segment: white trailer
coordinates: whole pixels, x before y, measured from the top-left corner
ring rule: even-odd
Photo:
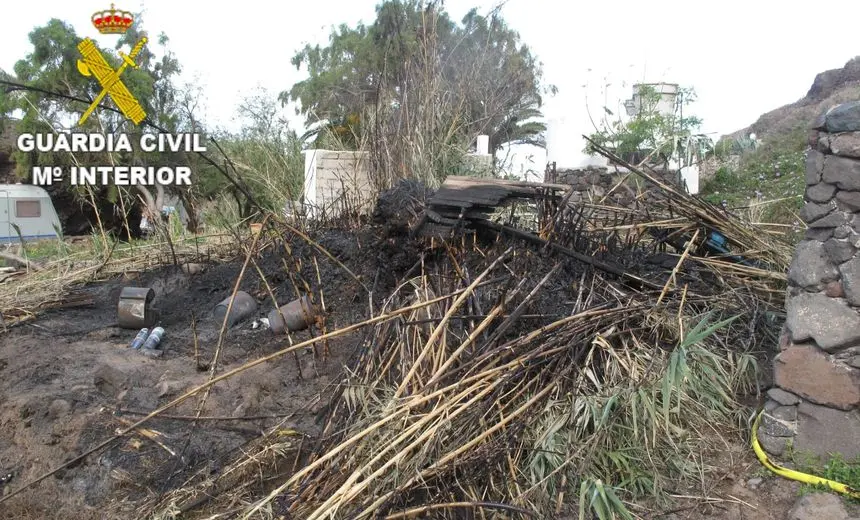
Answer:
[[[45,189],[37,186],[20,184],[0,184],[0,243],[16,242],[20,239],[29,240],[57,238],[61,229],[61,225],[50,196]],[[18,233],[13,224],[20,230],[20,238]]]

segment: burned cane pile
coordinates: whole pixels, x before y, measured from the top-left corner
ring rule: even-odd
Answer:
[[[757,356],[775,345],[790,246],[740,219],[661,183],[655,186],[664,196],[659,207],[614,207],[604,200],[569,205],[562,188],[510,183],[488,187],[495,194],[534,192],[523,211],[508,206],[492,215],[481,209],[493,196],[460,207],[460,215],[445,214],[444,204],[427,201],[423,221],[412,220],[397,240],[421,243],[415,262],[388,294],[377,298],[368,312],[379,320],[363,329],[359,350],[325,409],[323,434],[314,439],[263,436],[216,475],[201,475],[151,505],[152,518],[170,518],[193,512],[237,518],[437,518],[494,517],[549,517],[577,502],[595,510],[621,507],[621,499],[660,495],[699,475],[704,455],[720,446],[721,436],[745,427],[746,415],[735,397],[751,389]],[[531,226],[511,226],[509,214],[533,215]]]

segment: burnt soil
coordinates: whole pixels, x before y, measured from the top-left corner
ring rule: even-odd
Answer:
[[[0,340],[0,488],[8,492],[86,451],[149,412],[207,381],[222,324],[212,313],[215,305],[231,295],[245,258],[206,267],[202,273],[190,276],[171,266],[140,275],[136,280],[122,277],[85,287],[95,302],[93,306],[45,312],[38,320],[10,329]],[[326,402],[327,389],[357,349],[360,332],[259,365],[213,387],[200,415],[239,417],[279,416],[257,420],[201,422],[195,429],[189,420],[155,418],[144,426],[159,433],[161,446],[141,435],[131,435],[0,505],[0,518],[103,518],[99,508],[121,501],[131,501],[180,486],[192,470],[208,463],[214,472],[223,459],[291,413],[284,425],[313,437],[322,426],[315,418]],[[286,347],[288,342],[264,327],[253,328],[254,321],[272,310],[269,287],[281,305],[296,297],[294,282],[302,289],[306,281],[315,295],[321,286],[326,310],[324,326],[330,331],[368,317],[367,291],[349,273],[297,237],[287,248],[264,250],[256,260],[270,288],[250,265],[239,288],[258,298],[259,312],[226,331],[218,365],[218,374]],[[319,243],[383,296],[395,285],[397,274],[406,272],[420,256],[420,250],[384,237],[389,228],[366,228],[360,232],[329,230],[318,235]],[[151,287],[157,294],[152,306],[160,312],[159,324],[165,329],[161,358],[150,358],[128,347],[137,331],[117,327],[117,301],[124,286]],[[193,416],[200,401],[194,397],[167,412],[173,416]],[[291,334],[295,343],[320,334],[319,326]]]
[[[0,335],[0,494],[14,490],[112,437],[115,432],[208,380],[222,322],[214,318],[213,307],[231,294],[245,258],[208,266],[200,273],[190,276],[172,266],[130,277],[126,276],[87,286],[85,290],[94,297],[94,306],[51,311]],[[215,385],[199,412],[202,416],[240,417],[244,420],[198,422],[196,428],[187,418],[195,414],[201,401],[199,394],[143,425],[156,434],[156,443],[144,434],[128,435],[0,505],[0,518],[134,518],[135,503],[181,486],[193,473],[203,470],[214,474],[249,442],[280,422],[312,438],[320,433],[326,405],[341,372],[356,357],[364,335],[360,329],[319,346],[266,362]],[[297,297],[296,287],[324,297],[327,332],[369,318],[369,288],[376,309],[406,275],[414,276],[423,256],[425,270],[432,272],[434,263],[448,257],[444,248],[429,249],[427,241],[408,237],[409,214],[401,205],[386,208],[382,200],[373,222],[358,228],[319,230],[313,238],[358,277],[360,281],[298,236],[290,236],[260,252],[255,261],[266,278],[262,281],[254,265],[249,265],[239,287],[259,300],[259,312],[226,331],[216,368],[219,374],[286,347],[288,341],[252,323],[273,309],[269,288],[281,305]],[[161,325],[166,330],[161,358],[150,358],[127,347],[137,332],[116,326],[118,294],[126,286],[153,287]],[[552,317],[574,298],[584,265],[564,259],[564,268],[527,312]],[[642,264],[654,273],[670,271],[674,260],[657,255]],[[291,334],[293,343],[306,340],[323,332],[317,327]],[[503,247],[490,237],[478,237],[486,254]],[[523,257],[515,269],[526,269],[530,260]],[[518,247],[532,247],[517,241]]]

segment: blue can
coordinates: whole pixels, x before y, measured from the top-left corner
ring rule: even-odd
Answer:
[[[164,329],[161,327],[155,327],[149,335],[145,342],[144,342],[141,349],[155,349],[159,344],[164,333]]]
[[[149,334],[149,328],[142,328],[138,333],[131,343],[129,348],[135,349],[139,349],[143,345],[147,338]]]

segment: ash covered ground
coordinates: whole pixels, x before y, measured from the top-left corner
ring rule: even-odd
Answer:
[[[218,342],[221,322],[213,316],[213,307],[231,294],[245,259],[238,258],[226,263],[207,265],[201,273],[189,276],[174,266],[91,285],[84,289],[94,297],[94,306],[45,312],[38,320],[13,328],[0,339],[0,473],[8,476],[0,485],[8,493],[110,438],[115,432],[207,380]],[[449,261],[452,247],[468,252],[461,267],[466,276],[477,276],[489,258],[514,244],[519,249],[508,263],[511,273],[534,273],[527,283],[532,286],[559,261],[563,266],[524,312],[530,317],[508,332],[564,317],[589,288],[582,285],[587,265],[519,241],[485,234],[467,235],[449,244],[409,235],[428,191],[419,185],[407,185],[382,194],[370,221],[360,227],[331,226],[311,232],[312,240],[338,260],[334,262],[312,244],[289,231],[273,235],[247,268],[239,287],[259,300],[259,313],[227,330],[216,366],[219,374],[284,348],[289,341],[251,323],[274,308],[271,295],[282,305],[308,290],[325,309],[322,325],[292,334],[293,343],[367,319],[405,278],[424,271],[435,284],[434,293],[443,294],[457,285],[438,266]],[[202,400],[196,396],[145,424],[146,432],[128,435],[2,504],[12,518],[103,518],[108,507],[120,518],[128,518],[138,502],[180,487],[189,477],[202,471],[216,474],[225,462],[260,434],[280,422],[312,439],[320,433],[322,413],[343,369],[355,361],[365,333],[359,329],[316,346],[254,367],[213,387],[199,412],[204,417],[237,417],[245,420],[204,420],[194,425],[188,418],[196,414]],[[124,286],[152,287],[165,334],[162,357],[153,359],[127,348],[136,332],[115,326],[118,295]],[[615,259],[662,283],[678,259],[665,254],[640,252]],[[466,314],[480,314],[486,310],[471,304]],[[492,301],[494,289],[487,289],[483,299]]]

